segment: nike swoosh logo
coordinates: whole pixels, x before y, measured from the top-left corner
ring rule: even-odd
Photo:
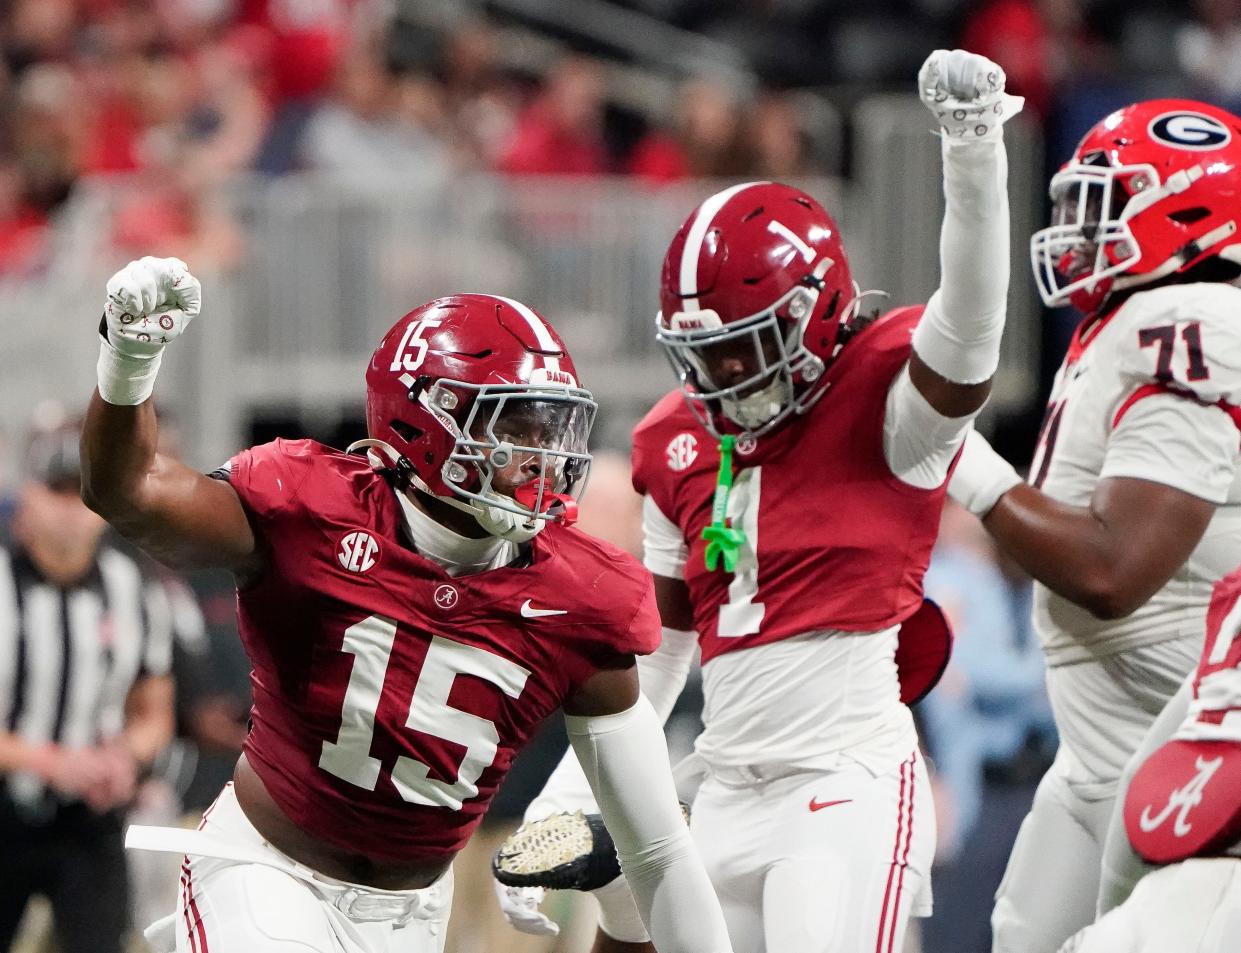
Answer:
[[[809,804],[809,811],[814,812],[832,806],[847,803],[851,803],[851,799],[834,800],[821,802],[812,797]]]
[[[520,613],[523,618],[534,618],[567,614],[568,610],[548,609],[542,609],[534,608],[531,604],[532,600],[528,599],[520,606]]]

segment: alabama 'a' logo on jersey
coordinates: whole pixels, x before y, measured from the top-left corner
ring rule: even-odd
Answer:
[[[693,464],[699,454],[697,437],[693,433],[684,432],[674,437],[669,443],[666,449],[666,459],[669,469],[675,472],[683,471]]]
[[[340,540],[336,555],[338,563],[347,571],[354,573],[365,573],[375,566],[380,554],[379,542],[370,534],[360,530],[349,533]]]

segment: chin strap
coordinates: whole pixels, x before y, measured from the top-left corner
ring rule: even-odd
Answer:
[[[741,546],[746,542],[744,532],[729,525],[726,516],[730,491],[733,484],[732,455],[736,439],[734,435],[723,435],[719,444],[720,462],[712,507],[712,523],[702,531],[701,538],[708,542],[704,555],[706,567],[709,571],[715,571],[722,556],[725,572],[734,572]]]
[[[387,470],[394,475],[401,486],[407,486],[414,481],[415,474],[412,465],[407,458],[385,441],[374,438],[365,438],[354,441],[346,449],[346,453],[351,454],[361,449],[365,449],[372,465],[381,470]],[[387,466],[381,458],[381,455],[388,458]]]

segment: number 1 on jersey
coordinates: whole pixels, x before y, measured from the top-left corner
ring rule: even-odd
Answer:
[[[758,593],[758,577],[759,517],[762,466],[742,469],[736,476],[728,501],[728,516],[733,526],[741,526],[746,542],[742,547],[728,591],[728,602],[719,607],[717,622],[717,635],[723,638],[749,635],[759,632],[765,612],[765,604],[753,601]]]

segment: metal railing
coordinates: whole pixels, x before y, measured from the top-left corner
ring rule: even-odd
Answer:
[[[397,181],[349,187],[306,175],[281,179],[238,181],[207,199],[239,223],[243,244],[238,263],[226,268],[190,261],[204,283],[204,312],[198,324],[169,352],[156,397],[181,420],[189,461],[210,467],[237,450],[253,415],[278,411],[333,415],[362,409],[364,369],[371,349],[394,319],[425,300],[459,291],[491,291],[524,300],[548,316],[567,340],[583,378],[603,405],[595,443],[627,448],[631,425],[674,381],[652,338],[659,268],[667,241],[694,206],[723,183],[706,181],[655,189],[628,179],[512,180],[483,176],[455,180],[439,192],[415,191]],[[91,390],[97,346],[93,333],[107,276],[128,257],[110,245],[111,222],[136,184],[116,179],[85,184],[58,226],[56,254],[38,277],[0,282],[0,396],[8,437],[18,438],[34,406],[50,398],[81,407]],[[856,274],[863,287],[886,287],[893,305],[926,300],[938,279],[938,229],[942,203],[937,145],[920,105],[876,99],[861,106],[855,122],[858,178],[852,184],[830,178],[798,183],[838,213]],[[1030,398],[1036,371],[1037,316],[1023,251],[1037,208],[1037,138],[1022,126],[1009,137],[1014,240],[1013,294],[996,403],[1015,406]]]

